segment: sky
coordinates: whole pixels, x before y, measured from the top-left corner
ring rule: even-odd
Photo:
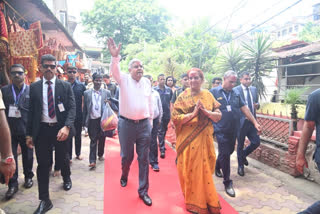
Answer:
[[[204,17],[210,17],[211,24],[223,29],[234,29],[240,26],[243,28],[249,29],[252,25],[261,23],[276,14],[298,1],[299,0],[217,0],[158,0],[160,5],[167,9],[174,18],[174,24],[179,27],[184,26],[191,25],[192,21]],[[267,22],[267,24],[275,23],[280,24],[290,20],[294,16],[304,16],[312,14],[312,5],[320,2],[320,0],[302,0],[300,3],[289,9],[271,21]],[[67,0],[68,4],[69,14],[77,17],[77,21],[81,22],[80,13],[79,12],[93,8],[94,0]],[[79,25],[76,30],[74,36],[80,45],[91,43],[96,43],[96,41],[91,41],[91,35],[84,36],[82,32],[83,28]]]

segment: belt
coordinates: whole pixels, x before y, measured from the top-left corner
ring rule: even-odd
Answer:
[[[55,126],[59,123],[55,122],[57,123],[51,123],[41,122],[41,124],[46,126],[51,127]]]
[[[138,120],[134,120],[126,118],[126,117],[121,116],[119,117],[127,121],[135,123],[139,123],[144,121],[148,119],[149,118],[146,118]]]

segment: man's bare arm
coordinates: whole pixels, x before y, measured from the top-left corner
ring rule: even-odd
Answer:
[[[306,162],[305,156],[306,150],[314,129],[315,127],[315,122],[313,121],[305,121],[303,127],[302,133],[298,147],[296,159],[296,167],[298,171],[302,174],[303,172],[303,168],[304,166],[308,167],[307,160]]]

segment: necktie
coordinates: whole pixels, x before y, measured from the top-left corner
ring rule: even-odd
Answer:
[[[247,92],[247,101],[248,107],[252,113],[253,115],[254,111],[253,113],[253,107],[250,94],[250,90],[249,87],[246,88]]]
[[[54,118],[55,116],[54,104],[53,99],[53,93],[51,85],[52,83],[51,81],[47,81],[46,84],[48,84],[47,96],[48,102],[48,113],[50,118]]]

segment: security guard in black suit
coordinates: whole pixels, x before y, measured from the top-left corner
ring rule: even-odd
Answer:
[[[233,184],[230,178],[230,157],[234,150],[237,135],[240,124],[240,110],[254,125],[260,132],[260,126],[255,119],[246,105],[242,98],[234,91],[233,87],[235,86],[237,79],[237,74],[233,71],[227,71],[224,76],[224,81],[222,85],[211,89],[210,91],[218,102],[221,104],[220,109],[222,116],[221,120],[217,123],[213,123],[216,137],[218,145],[218,155],[215,172],[218,177],[222,177],[223,175],[224,180],[225,190],[228,195],[235,198],[235,192],[233,188]],[[221,168],[222,170],[222,175],[221,172]]]
[[[37,171],[39,198],[41,201],[39,206],[35,212],[37,214],[45,213],[53,207],[52,203],[49,197],[49,170],[51,159],[52,147],[54,144],[58,163],[57,163],[61,168],[61,174],[63,178],[63,188],[67,191],[71,189],[72,185],[70,175],[71,175],[69,163],[69,159],[67,153],[67,138],[73,135],[74,133],[71,134],[76,112],[75,99],[70,83],[60,80],[55,76],[56,72],[56,58],[49,54],[41,56],[41,65],[40,70],[43,75],[43,79],[30,85],[30,105],[28,117],[27,134],[27,145],[31,147],[35,146],[36,155],[38,164]]]
[[[34,175],[32,171],[33,163],[33,149],[28,148],[26,144],[26,130],[27,120],[29,108],[29,86],[24,83],[25,75],[25,68],[20,64],[13,64],[10,69],[10,74],[12,83],[2,88],[1,89],[3,95],[3,99],[6,109],[5,111],[10,129],[11,133],[12,151],[15,159],[16,165],[16,170],[14,176],[10,179],[9,184],[9,188],[5,195],[6,200],[11,199],[18,190],[18,173],[17,148],[20,144],[22,156],[23,170],[25,179],[24,188],[30,188],[34,185],[32,179]]]

